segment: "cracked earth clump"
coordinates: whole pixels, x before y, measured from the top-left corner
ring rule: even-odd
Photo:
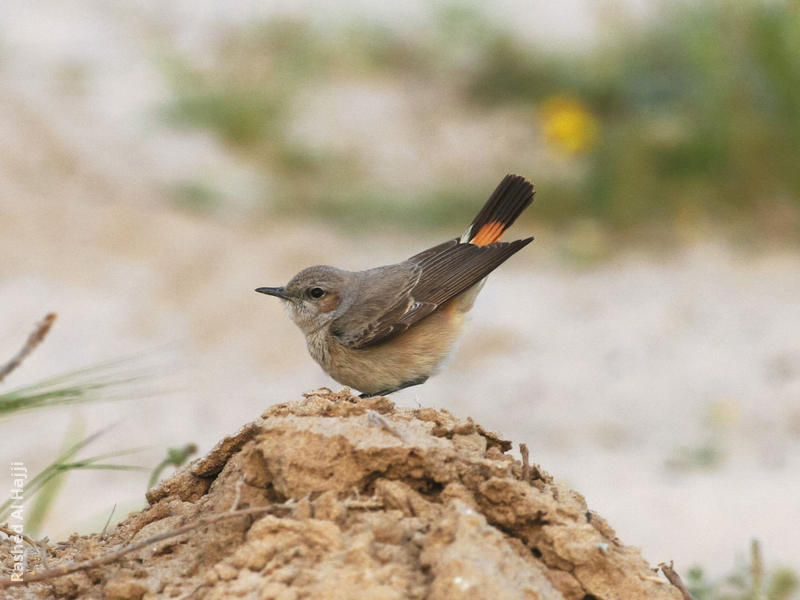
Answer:
[[[354,600],[449,599],[681,599],[681,594],[653,572],[636,548],[623,545],[602,517],[589,510],[582,496],[555,481],[536,465],[523,465],[507,453],[512,444],[474,424],[433,409],[401,409],[385,398],[359,399],[346,391],[310,393],[301,401],[277,405],[148,493],[149,507],[132,515],[105,536],[75,536],[52,553],[50,566],[86,560],[180,527],[201,517],[268,505],[269,513],[229,517],[147,546],[108,564],[39,583],[5,590],[11,597],[140,599],[163,598],[296,600],[301,598]]]

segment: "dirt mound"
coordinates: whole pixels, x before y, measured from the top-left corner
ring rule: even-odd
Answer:
[[[468,420],[458,420],[445,411],[398,409],[387,398],[359,399],[346,391],[313,393],[298,402],[279,404],[148,493],[149,507],[129,517],[106,535],[76,536],[51,551],[50,567],[126,552],[102,564],[39,583],[3,590],[12,597],[141,599],[145,598],[262,599],[291,600],[303,598],[352,600],[433,599],[681,599],[680,593],[652,571],[636,549],[622,545],[606,521],[589,510],[580,494],[561,486],[537,466],[522,464],[505,453],[512,445]]]

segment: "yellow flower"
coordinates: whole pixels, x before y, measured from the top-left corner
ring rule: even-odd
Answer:
[[[545,137],[547,141],[564,153],[571,155],[575,155],[591,149],[597,138],[599,126],[597,120],[583,103],[577,98],[560,95],[549,97],[541,103],[540,108],[543,120]]]
[[[712,426],[723,429],[735,426],[741,421],[742,415],[742,407],[738,400],[734,398],[724,398],[712,403],[707,410],[707,417]]]

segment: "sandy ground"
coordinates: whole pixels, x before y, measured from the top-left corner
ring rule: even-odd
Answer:
[[[131,543],[141,547],[91,573],[78,572],[42,583],[7,589],[4,597],[10,599],[84,597],[100,594],[115,599],[193,597],[214,600],[252,597],[256,590],[262,597],[364,600],[470,600],[476,598],[564,600],[623,598],[630,600],[678,600],[680,592],[655,575],[638,550],[622,543],[600,514],[590,511],[582,497],[545,473],[506,454],[511,445],[470,421],[428,408],[399,410],[386,396],[360,400],[349,392],[321,391],[296,401],[276,405],[231,437],[226,437],[209,455],[190,464],[148,492],[149,507],[119,524],[106,535],[72,536],[68,545],[51,548],[49,562],[57,570],[77,560],[98,559]],[[0,554],[0,570],[14,564],[10,552]],[[173,536],[177,523],[183,523],[183,537]],[[187,526],[215,523],[186,533]]]
[[[401,259],[440,238],[360,233],[345,236],[329,228],[277,222],[252,222],[235,211],[211,217],[180,212],[164,201],[163,183],[199,169],[242,172],[209,138],[130,125],[165,92],[136,49],[122,38],[100,59],[88,94],[61,94],[53,56],[64,47],[63,36],[76,31],[93,41],[98,26],[83,17],[99,12],[92,3],[76,3],[67,18],[86,27],[65,28],[54,12],[52,39],[23,61],[4,60],[0,80],[0,279],[1,357],[12,354],[36,321],[52,309],[61,315],[49,339],[7,384],[16,386],[51,374],[134,353],[154,367],[154,383],[132,400],[21,416],[1,423],[3,457],[40,469],[57,451],[71,420],[82,419],[88,432],[117,421],[117,427],[94,446],[94,452],[140,446],[151,448],[131,460],[150,466],[159,461],[168,446],[194,441],[204,450],[273,403],[297,398],[303,390],[333,384],[307,356],[302,338],[274,301],[251,292],[255,286],[284,283],[297,269],[323,261],[356,269]],[[745,253],[718,243],[703,242],[662,255],[627,252],[596,266],[578,267],[561,259],[557,235],[536,230],[537,241],[492,277],[475,308],[472,321],[450,366],[424,386],[399,393],[393,399],[402,406],[429,405],[473,418],[532,448],[533,459],[583,493],[628,544],[640,545],[651,563],[674,558],[679,568],[697,562],[718,573],[729,569],[754,535],[762,540],[767,562],[799,565],[800,543],[789,531],[800,517],[800,253],[783,249]],[[146,475],[101,472],[72,474],[44,530],[53,538],[101,527],[114,502],[121,513],[142,503]],[[708,470],[671,468],[670,463],[694,464],[682,451],[713,446],[723,460]],[[27,49],[24,34],[5,31],[6,57]],[[40,41],[48,31],[29,5],[25,23],[37,23]]]

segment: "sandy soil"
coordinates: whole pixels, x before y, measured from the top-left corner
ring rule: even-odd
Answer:
[[[159,462],[167,446],[196,441],[203,451],[269,406],[330,382],[307,356],[301,337],[276,304],[252,292],[255,286],[283,283],[301,267],[324,261],[355,269],[398,260],[438,240],[425,235],[341,234],[327,227],[247,220],[245,208],[210,217],[170,209],[162,186],[185,174],[207,169],[246,180],[248,173],[205,136],[167,131],[146,118],[164,90],[129,31],[116,31],[90,2],[63,16],[55,3],[42,3],[54,11],[48,21],[31,4],[17,15],[27,27],[7,33],[0,82],[0,291],[3,332],[0,357],[10,355],[47,310],[59,311],[60,318],[44,346],[7,383],[13,386],[122,355],[137,354],[156,371],[153,384],[129,401],[26,415],[2,423],[2,456],[39,469],[55,455],[71,420],[83,418],[87,432],[118,422],[92,451],[149,446],[135,461],[149,465]],[[628,251],[603,264],[579,268],[560,257],[561,237],[533,228],[538,240],[492,277],[477,304],[458,353],[439,377],[393,398],[401,407],[432,406],[473,418],[512,439],[529,443],[533,456],[587,497],[591,507],[610,519],[625,542],[640,545],[651,562],[674,558],[681,568],[697,561],[717,573],[728,569],[753,535],[761,538],[768,562],[798,563],[800,548],[786,526],[800,521],[800,257],[793,250],[743,251],[707,241],[661,255]],[[44,530],[55,540],[74,530],[100,529],[113,503],[120,503],[116,518],[141,505],[146,476],[107,472],[72,474]],[[71,91],[71,59],[95,59],[83,93]],[[696,449],[714,448],[721,461],[705,469]],[[94,58],[93,42],[113,49]]]
[[[117,600],[187,598],[227,600],[231,598],[363,600],[467,600],[471,599],[610,600],[678,600],[682,595],[649,567],[637,549],[624,545],[601,515],[590,511],[581,495],[556,482],[538,466],[513,460],[506,452],[512,445],[476,424],[433,409],[397,409],[386,397],[361,400],[347,392],[335,394],[328,391],[270,408],[258,421],[249,424],[148,493],[149,508],[133,515],[105,535],[77,536],[50,549],[50,568],[57,570],[79,562],[115,556],[101,565],[4,591],[9,598],[58,598],[101,597]],[[11,554],[0,553],[0,561],[9,566]]]

